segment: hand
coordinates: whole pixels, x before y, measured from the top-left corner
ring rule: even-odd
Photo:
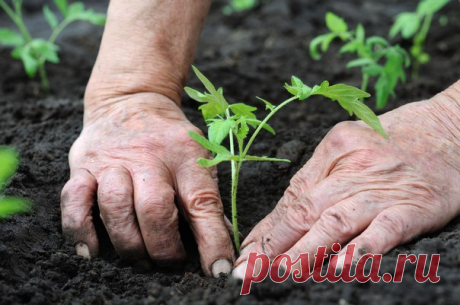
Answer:
[[[96,197],[101,217],[116,251],[125,259],[136,261],[148,261],[149,257],[156,262],[184,260],[186,256],[178,229],[178,208],[182,211],[194,234],[200,253],[202,266],[206,275],[218,276],[220,272],[229,273],[234,259],[234,251],[224,218],[223,209],[217,185],[216,171],[203,168],[197,165],[197,158],[208,156],[206,151],[188,136],[187,131],[201,132],[188,121],[177,105],[171,100],[161,95],[150,93],[140,93],[116,98],[107,103],[97,103],[102,106],[97,111],[85,112],[85,122],[83,130],[71,149],[69,157],[70,161],[71,177],[63,189],[61,203],[63,232],[67,240],[76,246],[77,253],[88,258],[98,254],[98,240],[92,218],[93,201]]]
[[[366,253],[383,254],[400,244],[407,242],[424,233],[442,228],[460,212],[460,106],[453,98],[460,96],[455,90],[451,89],[429,101],[409,104],[379,117],[389,135],[388,139],[383,138],[361,122],[343,122],[333,128],[318,147],[309,161],[292,179],[289,187],[273,211],[257,225],[244,241],[233,275],[238,278],[244,278],[249,252],[266,253],[272,260],[280,253],[288,253],[294,261],[300,253],[315,254],[318,246],[326,246],[329,250],[334,242],[343,245],[337,261],[343,263],[346,243],[356,243],[354,262]]]

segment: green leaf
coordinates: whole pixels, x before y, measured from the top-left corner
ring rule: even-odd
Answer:
[[[236,133],[237,136],[239,141],[240,141],[244,140],[247,136],[249,132],[249,128],[247,123],[246,121],[246,117],[241,117],[239,120],[239,127]]]
[[[372,64],[374,65],[368,65],[370,66],[363,67],[363,73],[368,75],[371,76],[378,76],[381,72],[383,68],[381,65],[377,64]]]
[[[80,2],[73,2],[68,8],[68,18],[78,18],[79,15],[85,11],[85,7],[84,3]]]
[[[326,24],[330,31],[334,32],[335,33],[340,33],[348,31],[348,27],[344,20],[340,17],[331,12],[327,12],[329,13],[326,13]]]
[[[370,96],[368,93],[354,87],[341,84],[330,86],[326,80],[320,87],[316,86],[312,92],[312,95],[322,95],[338,102],[341,106],[343,108],[348,111],[350,115],[354,114],[377,132],[386,137],[387,136],[378,118],[370,108],[360,101],[361,98],[366,98]]]
[[[278,162],[285,162],[290,163],[291,161],[287,159],[283,159],[273,158],[262,156],[264,157],[246,155],[244,159],[242,160],[247,161],[261,161]]]
[[[24,38],[18,33],[9,29],[5,28],[1,28],[0,31],[0,44],[2,44],[6,46],[10,46],[15,47],[23,45],[25,42]]]
[[[38,54],[43,58],[53,63],[59,63],[59,59],[58,54],[59,47],[56,45],[50,42],[43,39],[34,39],[30,44],[31,48]]]
[[[417,8],[417,13],[421,15],[426,15],[433,14],[439,11],[440,10],[450,2],[450,0],[422,0],[419,4]]]
[[[420,21],[419,16],[415,13],[409,13],[405,12],[397,15],[395,22],[390,30],[389,36],[392,38],[396,37],[401,32],[402,37],[406,39],[413,37],[420,27]]]
[[[251,127],[256,128],[262,123],[260,120],[254,119],[246,119],[247,122]],[[274,135],[276,134],[275,130],[268,124],[265,124],[261,127]]]
[[[350,61],[346,66],[348,68],[361,67],[375,64],[375,62],[373,59],[369,58],[361,58]]]
[[[56,5],[61,13],[64,17],[67,17],[68,13],[68,7],[67,0],[54,0],[55,5]]]
[[[255,107],[250,106],[243,103],[237,103],[235,104],[231,104],[229,107],[232,112],[236,115],[240,117],[255,118],[256,118],[255,114],[252,113],[258,109]]]
[[[353,53],[357,51],[358,47],[359,44],[355,41],[351,41],[342,46],[339,51],[340,54],[349,53]]]
[[[266,106],[266,109],[271,111],[274,110],[275,106],[266,100],[259,97],[255,97],[258,99],[263,102]]]
[[[196,67],[192,66],[195,73],[205,87],[209,92],[202,94],[195,90],[188,87],[185,88],[186,93],[193,99],[206,104],[199,107],[202,112],[204,119],[207,120],[213,119],[218,116],[224,114],[227,108],[228,108],[228,104],[223,96],[223,91],[221,87],[217,91],[214,86]]]
[[[30,78],[34,77],[38,69],[38,60],[31,54],[32,50],[30,46],[26,45],[27,46],[20,46],[16,48],[12,51],[11,56],[16,59],[20,59],[22,62],[25,70],[27,74]]]
[[[219,154],[226,156],[231,156],[231,153],[224,147],[216,143],[213,143],[204,137],[192,131],[187,132],[192,139],[193,139],[203,147],[208,150],[214,153]]]
[[[213,159],[209,159],[201,158],[198,159],[198,164],[203,167],[211,167],[216,165],[224,161],[231,161],[231,158],[227,156],[222,156],[224,155],[217,154]]]
[[[31,209],[31,204],[29,200],[25,199],[12,197],[8,197],[4,198],[0,197],[0,219],[4,218],[17,213],[30,211],[29,210]]]
[[[208,137],[210,141],[210,142],[218,144],[222,143],[222,142],[228,135],[230,131],[231,127],[234,122],[230,120],[214,120],[213,122],[208,125]]]
[[[0,191],[3,187],[3,186],[11,176],[15,173],[18,166],[18,155],[16,151],[12,149],[5,147],[0,147]]]
[[[325,35],[321,43],[321,50],[323,53],[327,52],[328,49],[330,44],[337,36],[335,33],[330,33]]]
[[[322,45],[322,43],[324,39],[327,34],[323,35],[321,35],[313,39],[310,44],[310,55],[314,60],[318,60],[321,58],[321,54],[318,52],[318,48],[321,43]]]
[[[305,100],[306,99],[311,95],[311,91],[312,89],[304,84],[303,83],[300,79],[292,75],[291,80],[291,85],[287,84],[286,82],[284,87],[288,90],[287,91],[301,100]]]
[[[356,40],[361,44],[363,44],[365,39],[365,31],[363,26],[361,25],[363,24],[358,24],[357,28],[356,29]]]
[[[45,5],[43,8],[44,17],[52,29],[54,29],[56,28],[58,24],[58,20],[56,16],[51,10],[48,5]]]
[[[389,44],[387,40],[382,37],[377,36],[373,36],[366,39],[366,45],[370,48],[375,45],[381,46],[386,47],[384,46],[389,46]]]

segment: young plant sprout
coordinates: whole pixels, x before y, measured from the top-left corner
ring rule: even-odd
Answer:
[[[386,105],[390,96],[394,96],[396,87],[399,81],[404,82],[406,79],[405,70],[410,64],[410,58],[406,51],[398,45],[392,46],[388,41],[381,37],[375,36],[366,38],[364,28],[360,23],[354,31],[349,31],[348,26],[344,20],[329,11],[326,15],[326,24],[330,32],[319,36],[313,39],[310,44],[310,54],[316,61],[321,58],[318,48],[323,52],[327,51],[331,42],[337,38],[346,43],[339,49],[339,54],[350,53],[356,55],[357,59],[351,61],[347,64],[347,68],[361,68],[362,76],[362,81],[361,90],[366,91],[371,77],[377,77],[374,88],[376,96],[376,107],[380,109]]]
[[[194,72],[206,88],[207,92],[202,93],[186,86],[185,90],[189,97],[201,103],[200,109],[208,127],[208,139],[190,130],[189,135],[197,142],[213,154],[213,159],[198,158],[199,165],[206,167],[214,166],[222,162],[227,161],[231,163],[232,176],[231,199],[232,220],[235,246],[238,252],[240,245],[237,218],[237,193],[239,173],[244,161],[272,161],[289,162],[289,160],[272,158],[264,156],[257,156],[249,155],[250,149],[261,130],[265,129],[275,135],[275,131],[267,123],[281,108],[294,101],[303,101],[314,95],[321,95],[339,103],[341,107],[348,111],[350,115],[354,114],[383,136],[387,136],[378,118],[360,99],[369,97],[369,94],[357,88],[341,84],[331,85],[326,80],[318,86],[310,87],[306,85],[298,78],[293,76],[290,84],[285,83],[285,88],[293,96],[278,105],[274,105],[264,99],[257,97],[265,106],[269,112],[263,120],[259,120],[254,113],[258,108],[241,103],[229,104],[224,97],[222,88],[217,89],[197,68],[193,67]],[[221,144],[228,137],[229,147],[225,147]],[[250,126],[255,130],[250,134]]]
[[[46,4],[43,8],[43,13],[46,20],[53,31],[47,40],[40,38],[33,38],[25,25],[22,13],[22,0],[12,0],[12,6],[8,5],[5,0],[0,0],[0,6],[15,24],[19,32],[4,28],[0,28],[0,45],[3,45],[14,48],[11,54],[13,58],[21,60],[28,76],[33,79],[38,71],[42,87],[46,93],[49,89],[49,83],[45,67],[45,62],[59,63],[59,58],[58,54],[59,48],[55,42],[60,33],[71,23],[75,21],[86,21],[92,24],[99,25],[104,25],[106,19],[105,14],[96,13],[91,9],[85,9],[83,2],[75,2],[69,5],[67,0],[53,0],[56,6],[63,17],[60,21],[54,12]]]
[[[18,158],[17,153],[13,150],[9,148],[4,147],[0,147],[0,219],[4,218],[13,214],[30,210],[30,202],[27,200],[22,198],[10,197],[3,196],[4,187],[6,183],[16,171],[18,164]]]
[[[424,44],[431,25],[434,14],[439,11],[448,4],[451,0],[421,0],[419,3],[415,12],[404,12],[397,15],[389,34],[390,38],[395,38],[399,33],[405,39],[413,39],[413,43],[410,50],[414,63],[413,62],[412,78],[417,79],[419,75],[420,67],[430,61],[430,55],[424,51]]]

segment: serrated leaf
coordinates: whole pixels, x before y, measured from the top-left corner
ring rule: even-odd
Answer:
[[[234,103],[236,104],[231,104],[229,107],[230,109],[235,115],[239,116],[243,116],[249,118],[256,118],[255,114],[252,113],[257,110],[257,108],[252,106],[247,105],[243,103]]]
[[[288,159],[270,158],[271,157],[261,156],[263,157],[256,156],[246,155],[244,159],[242,160],[247,161],[260,161],[267,162],[265,161],[272,162],[285,162],[289,163],[292,162]]]
[[[58,24],[58,20],[55,14],[51,10],[48,5],[46,5],[43,7],[43,11],[45,19],[48,23],[51,28],[54,29],[56,28]]]
[[[310,95],[312,89],[304,84],[303,83],[300,79],[292,75],[291,80],[291,86],[287,83],[285,83],[285,87],[288,92],[295,96],[299,98],[299,100],[303,100],[307,99]]]
[[[236,133],[239,140],[240,141],[244,140],[247,136],[249,132],[249,128],[245,117],[241,117],[238,123],[239,123],[239,127]]]
[[[344,109],[348,111],[350,115],[354,114],[376,131],[385,137],[387,136],[378,118],[370,108],[360,101],[361,98],[366,98],[370,96],[368,93],[354,87],[341,84],[330,86],[328,82],[324,82],[312,92],[312,95],[322,95],[338,102]]]
[[[340,17],[331,12],[327,12],[329,13],[326,13],[326,24],[330,31],[336,33],[340,33],[348,31],[348,27],[344,20]]]
[[[275,106],[266,100],[259,97],[255,97],[258,99],[263,102],[266,106],[267,111],[268,110],[272,110],[270,111],[274,110]]]
[[[348,68],[361,67],[375,64],[375,62],[373,59],[369,58],[359,58],[354,60],[353,60],[348,63],[347,63],[346,67]]]
[[[15,47],[23,45],[25,42],[24,38],[18,33],[9,29],[5,28],[1,28],[0,31],[0,44],[7,46]]]
[[[214,120],[213,122],[208,125],[208,137],[210,141],[210,142],[214,143],[221,144],[223,140],[227,137],[230,131],[231,127],[234,122],[233,122],[229,120]]]
[[[68,7],[67,0],[54,0],[54,2],[57,7],[61,13],[64,17],[67,17],[68,13]]]
[[[202,136],[192,131],[187,132],[192,139],[193,139],[203,147],[208,150],[214,153],[223,155],[224,156],[231,156],[231,153],[224,147],[218,144],[210,142],[209,140]]]
[[[17,213],[30,211],[29,210],[31,209],[31,204],[29,200],[20,198],[12,197],[8,197],[4,198],[0,197],[0,219],[3,218],[10,216]]]

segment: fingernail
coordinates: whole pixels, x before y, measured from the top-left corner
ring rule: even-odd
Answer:
[[[89,250],[88,246],[84,243],[80,242],[75,246],[76,254],[87,259],[91,259],[90,251]]]
[[[253,242],[249,244],[242,249],[240,251],[240,256],[243,256],[249,254],[250,250],[253,248],[256,243],[254,242]]]
[[[232,265],[228,260],[224,259],[219,259],[213,263],[211,268],[212,274],[215,278],[219,278],[221,273],[225,275],[227,275],[231,272],[232,266]]]
[[[239,279],[243,280],[246,272],[247,265],[247,261],[245,261],[245,262],[241,264],[234,269],[232,273],[233,278]]]

